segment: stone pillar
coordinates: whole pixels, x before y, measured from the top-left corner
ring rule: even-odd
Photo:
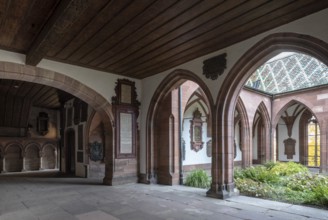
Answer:
[[[328,151],[327,146],[328,148],[327,137],[328,127],[327,122],[328,124],[328,119],[324,119],[326,120],[321,120],[319,121],[320,131],[320,142],[321,140],[320,147],[320,172],[323,173],[327,174],[328,172]]]
[[[106,123],[104,123],[105,133],[104,132],[105,140],[105,153],[104,157],[105,163],[105,176],[103,180],[103,184],[106,185],[112,185],[113,176],[114,170],[114,153],[113,146],[114,142],[112,126],[110,122]]]
[[[21,169],[22,172],[26,171],[26,167],[25,164],[26,160],[25,155],[26,155],[24,151],[22,149],[21,157],[23,158],[22,167],[22,171]]]
[[[6,171],[6,163],[5,156],[5,152],[4,152],[1,158],[2,158],[2,163],[3,165],[1,173],[5,173]]]
[[[39,150],[39,157],[40,165],[39,170],[43,170],[43,162],[42,157],[43,159],[43,154],[42,150]]]

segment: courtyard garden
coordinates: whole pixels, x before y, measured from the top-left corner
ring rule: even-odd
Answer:
[[[314,174],[309,171],[308,168],[302,165],[292,162],[282,163],[284,162],[272,163],[271,162],[264,165],[254,166],[243,169],[237,168],[234,172],[235,183],[240,192],[241,195],[263,198],[295,204],[301,204],[321,207],[322,208],[328,208],[328,177],[320,174]]]
[[[276,163],[270,162],[263,165],[253,166],[243,169],[239,168],[235,168],[234,175],[235,184],[241,195],[256,197],[295,204],[299,204],[319,207],[321,208],[328,209],[328,177],[320,174],[315,174],[310,172],[307,167],[297,163],[291,162],[278,162]],[[195,170],[188,175],[185,182],[185,185],[194,187],[205,188],[209,188],[211,180],[205,171],[201,170]]]

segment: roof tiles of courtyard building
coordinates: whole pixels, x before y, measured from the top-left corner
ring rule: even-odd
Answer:
[[[290,52],[283,52],[269,60],[257,69],[251,76],[246,83],[245,86],[250,88],[274,95],[303,89],[325,85],[328,85],[328,67],[323,63],[317,59],[306,54]]]

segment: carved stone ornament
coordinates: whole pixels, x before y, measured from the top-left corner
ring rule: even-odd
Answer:
[[[91,143],[90,146],[90,159],[93,161],[99,161],[103,160],[103,148],[102,143],[97,142],[96,140],[95,142]]]
[[[218,76],[223,74],[224,70],[226,67],[226,53],[213,57],[204,61],[203,64],[203,73],[207,79],[208,78],[214,80],[218,78]]]
[[[295,155],[295,148],[296,140],[292,139],[293,138],[289,138],[285,140],[284,139],[285,151],[285,155],[287,155],[287,159],[293,159],[293,155]]]
[[[181,152],[182,150],[181,154],[182,152],[182,160],[184,161],[185,160],[186,152],[186,148],[185,150],[186,146],[185,148],[186,143],[184,139],[182,138],[181,144],[182,144],[181,148],[182,146]]]
[[[206,144],[206,151],[207,157],[212,157],[212,140],[209,140]]]
[[[191,150],[193,150],[196,152],[197,152],[203,148],[202,135],[202,126],[203,122],[201,118],[201,113],[197,108],[193,113],[193,120],[190,121],[190,130],[191,146]]]

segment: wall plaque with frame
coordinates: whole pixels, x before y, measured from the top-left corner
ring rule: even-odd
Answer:
[[[136,92],[135,83],[126,79],[119,79],[115,88],[116,96],[112,97],[112,102],[115,115],[115,123],[116,127],[115,132],[115,152],[116,158],[136,158],[136,133],[137,127],[136,120],[138,116],[139,111],[138,110],[140,103],[136,98],[137,96]]]
[[[203,148],[202,133],[202,126],[203,122],[201,118],[201,113],[197,108],[193,113],[193,120],[190,121],[190,132],[191,146],[191,150],[193,150],[196,152],[197,152]]]

